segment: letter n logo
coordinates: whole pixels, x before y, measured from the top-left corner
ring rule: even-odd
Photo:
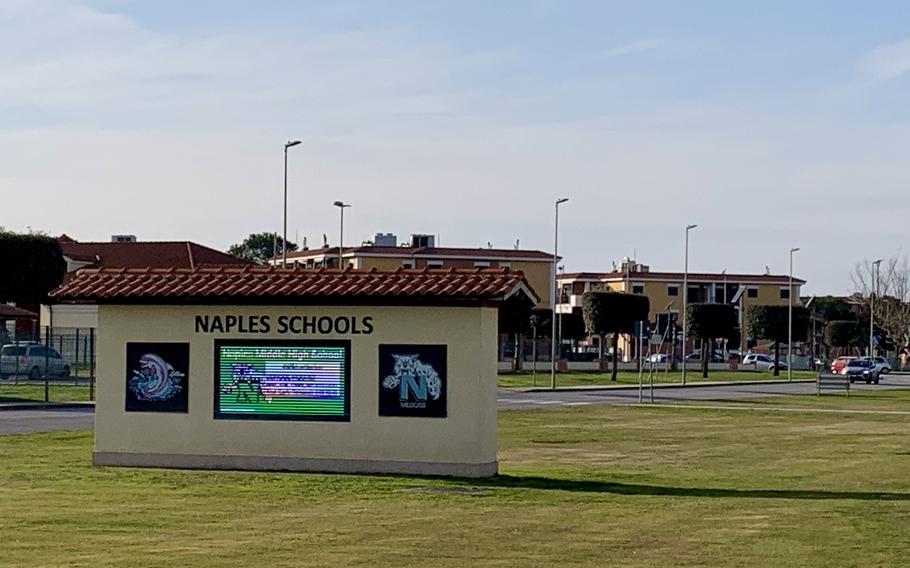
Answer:
[[[405,401],[409,400],[409,392],[413,393],[415,399],[419,401],[427,401],[427,382],[424,376],[419,376],[415,382],[415,375],[411,373],[404,373],[401,377],[399,397],[400,401]]]

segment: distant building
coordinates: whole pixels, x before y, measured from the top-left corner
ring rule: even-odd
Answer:
[[[559,274],[556,279],[558,284],[557,313],[566,314],[581,310],[583,293],[590,291],[612,291],[646,295],[649,299],[650,308],[649,319],[652,323],[657,321],[659,313],[681,314],[683,307],[683,288],[684,274],[680,272],[652,272],[649,267],[629,259],[625,259],[609,272],[580,272]],[[741,300],[733,303],[739,320],[740,309],[747,310],[750,305],[788,305],[790,295],[790,279],[788,275],[763,274],[704,273],[690,272],[688,276],[688,303],[718,303],[731,302],[742,288]],[[793,282],[794,305],[800,305],[800,290],[805,281],[794,277]],[[624,357],[628,358],[631,349],[624,349]]]
[[[372,242],[352,247],[344,247],[341,256],[345,267],[359,269],[393,270],[397,269],[504,268],[522,272],[540,300],[537,307],[549,309],[551,305],[552,283],[555,272],[552,254],[537,250],[437,247],[435,235],[413,235],[410,243],[398,245],[395,235],[388,233],[378,233]],[[306,249],[287,253],[288,264],[314,269],[323,268],[339,268],[339,247],[324,247],[317,249]],[[282,260],[279,256],[268,261],[273,265],[280,265]]]
[[[252,263],[229,254],[189,241],[138,241],[135,235],[114,235],[110,242],[79,242],[64,234],[58,239],[67,267],[67,272],[71,273],[82,268],[190,268],[232,265],[247,265]],[[97,328],[97,305],[41,305],[40,322],[42,327],[69,328]]]

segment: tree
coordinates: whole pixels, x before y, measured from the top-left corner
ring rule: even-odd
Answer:
[[[861,347],[869,339],[865,334],[866,329],[855,320],[836,320],[828,323],[826,330],[826,343],[831,346],[847,349],[854,347]]]
[[[0,302],[14,302],[24,304],[35,304],[48,303],[48,293],[62,283],[66,270],[66,263],[59,244],[55,238],[39,234],[20,234],[9,232],[0,232],[0,265],[3,269],[0,278]]]
[[[289,241],[285,241],[276,233],[266,232],[250,234],[243,242],[233,245],[228,249],[228,253],[239,258],[252,261],[263,264],[274,256],[280,256],[282,251],[282,242],[284,242],[288,251],[294,251],[298,248],[296,244]]]
[[[609,292],[586,292],[583,296],[582,309],[585,326],[588,333],[598,335],[601,339],[601,346],[603,346],[603,337],[608,334],[613,334],[612,343],[613,351],[611,375],[611,381],[616,381],[617,371],[618,338],[620,333],[630,334],[634,332],[636,322],[648,320],[649,302],[647,296],[623,293]]]
[[[874,304],[873,315],[875,323],[894,343],[898,349],[907,349],[910,345],[910,262],[907,255],[897,255],[881,261],[877,269],[868,259],[857,265],[852,276],[856,292],[855,297],[863,302],[868,315],[870,306]]]
[[[749,333],[753,338],[769,340],[775,343],[775,356],[774,375],[779,377],[780,361],[780,343],[788,340],[788,305],[754,305],[747,308],[748,328]],[[808,332],[809,316],[809,310],[801,306],[793,306],[793,326],[792,335],[795,340],[800,341],[806,338]]]
[[[531,330],[532,303],[524,296],[513,296],[502,303],[498,311],[498,325],[500,333],[507,334],[514,337],[515,353],[513,370],[517,371],[521,369],[522,343],[522,335]]]
[[[702,360],[702,378],[708,378],[708,363],[713,353],[714,347],[713,343],[715,339],[722,338],[730,340],[736,337],[738,323],[735,309],[733,305],[712,303],[713,304],[690,304],[688,308],[688,331],[690,335],[701,340]]]

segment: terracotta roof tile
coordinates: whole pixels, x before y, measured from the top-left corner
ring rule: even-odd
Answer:
[[[193,268],[207,266],[238,265],[250,265],[250,262],[199,244],[187,241],[177,241],[101,242],[78,242],[71,239],[61,237],[58,241],[64,256],[77,261],[90,262],[92,267],[103,268],[140,268],[145,267],[168,268]]]
[[[191,303],[256,302],[379,301],[385,303],[491,301],[502,300],[516,293],[523,293],[536,304],[539,300],[521,272],[507,269],[443,270],[436,269],[383,271],[348,270],[344,272],[295,268],[262,267],[258,266],[176,269],[151,268],[81,269],[50,294],[59,302],[128,303],[183,302]]]

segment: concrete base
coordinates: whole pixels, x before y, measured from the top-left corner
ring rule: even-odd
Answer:
[[[463,463],[412,462],[402,461],[339,459],[298,458],[259,456],[241,456],[162,454],[121,452],[93,452],[93,464],[99,466],[117,466],[194,469],[284,471],[337,473],[370,473],[465,477],[490,477],[498,474],[498,461],[477,464]]]

